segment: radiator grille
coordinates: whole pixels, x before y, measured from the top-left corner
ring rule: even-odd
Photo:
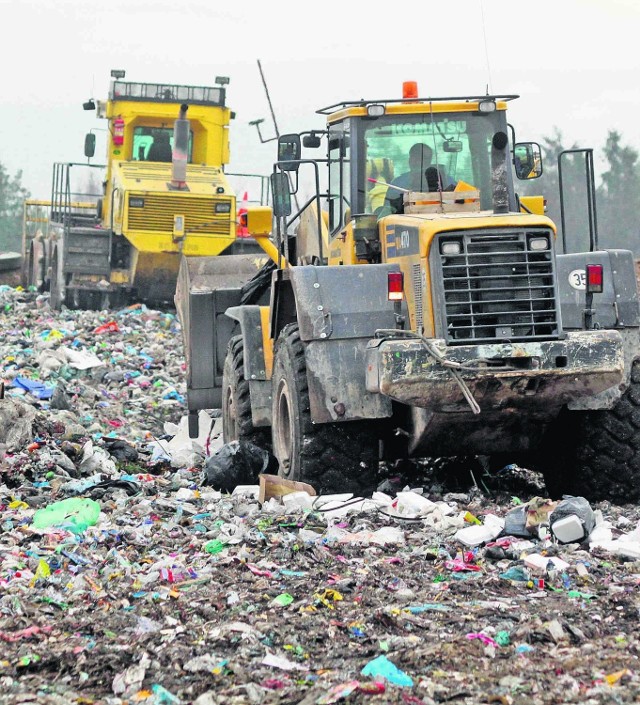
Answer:
[[[559,336],[558,308],[555,293],[555,273],[551,248],[542,251],[531,249],[531,242],[546,238],[552,248],[552,233],[548,231],[511,231],[498,233],[493,232],[448,234],[439,238],[439,255],[444,293],[446,334],[448,342],[461,343],[489,341],[547,339]],[[442,254],[443,243],[456,242],[460,244],[460,254]],[[456,246],[449,246],[449,251]]]
[[[412,279],[414,295],[416,328],[418,332],[423,333],[423,295],[422,272],[422,266],[418,263],[412,265]]]
[[[232,217],[235,221],[235,216],[233,199],[225,198],[197,197],[169,194],[147,194],[130,194],[127,201],[128,213],[128,226],[130,230],[136,230],[172,233],[174,225],[174,215],[183,215],[185,219],[185,232],[189,235],[228,235],[233,234],[231,229]],[[217,203],[219,208],[229,209],[227,213],[215,213]],[[132,202],[143,205],[132,206]]]

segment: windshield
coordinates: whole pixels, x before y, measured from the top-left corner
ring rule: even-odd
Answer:
[[[144,126],[138,126],[134,128],[132,154],[132,160],[139,161],[172,162],[173,132],[173,128],[160,128]],[[192,160],[192,139],[193,135],[190,131],[189,142],[189,164]]]
[[[384,205],[390,207],[392,212],[402,212],[402,189],[423,192],[461,188],[479,189],[481,209],[490,209],[492,204],[491,163],[491,141],[496,130],[506,131],[506,120],[504,110],[489,114],[469,113],[450,113],[385,116],[370,123],[362,122],[364,127],[360,169],[363,182],[357,185],[360,211],[375,214]],[[396,185],[398,189],[389,188],[389,184]]]

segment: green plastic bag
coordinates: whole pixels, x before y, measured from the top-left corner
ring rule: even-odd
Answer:
[[[84,532],[88,527],[97,524],[101,509],[99,503],[89,498],[69,498],[50,505],[35,512],[33,519],[32,526],[37,529],[44,529],[52,527],[59,527],[77,534]]]

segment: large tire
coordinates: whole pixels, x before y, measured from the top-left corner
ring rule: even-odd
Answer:
[[[351,492],[358,494],[370,494],[376,487],[379,448],[375,424],[357,421],[325,424],[314,424],[311,419],[304,343],[300,339],[297,324],[290,324],[283,329],[276,343],[272,381],[272,430],[273,452],[279,463],[279,474],[287,479],[306,482],[312,485],[318,493]]]
[[[580,412],[566,412],[555,422],[552,433],[554,437],[545,444],[547,450],[545,460],[540,462],[539,468],[543,473],[549,494],[556,499],[563,494],[581,495],[592,501],[609,500],[615,503],[637,502],[640,498],[640,360],[633,363],[630,386],[611,410]]]
[[[257,427],[253,425],[251,407],[249,384],[244,375],[244,353],[242,336],[233,336],[229,342],[223,370],[223,388],[222,403],[223,437],[226,444],[234,440],[250,442],[266,450],[270,450],[271,444],[271,438],[270,429],[266,427]]]

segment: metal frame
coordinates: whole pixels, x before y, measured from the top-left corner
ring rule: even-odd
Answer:
[[[50,221],[65,225],[70,224],[72,217],[71,211],[74,200],[72,196],[80,196],[102,198],[104,194],[100,193],[94,194],[90,193],[72,192],[71,188],[70,173],[71,167],[76,166],[101,169],[105,169],[108,167],[103,164],[90,164],[82,162],[68,162],[66,163],[54,163],[53,168]]]
[[[225,172],[225,176],[260,179],[261,184],[260,189],[260,198],[259,205],[268,205],[270,201],[270,177],[261,174],[249,173]],[[256,202],[251,198],[249,202]]]
[[[179,84],[174,84],[128,81],[122,81],[117,79],[112,82],[109,94],[109,100],[113,102],[149,102],[166,104],[171,103],[182,103],[186,102],[191,105],[199,105],[219,107],[225,107],[226,92],[224,86],[194,86]],[[131,86],[140,86],[145,88],[140,92],[145,92],[148,87],[156,91],[156,95],[142,95],[134,96],[127,93],[120,95],[115,95],[115,87],[122,87],[126,90]],[[200,100],[192,98],[193,92],[198,90],[203,91],[217,91],[220,97],[219,101],[207,100]],[[170,91],[172,97],[164,97],[157,95],[158,91]],[[178,95],[179,89],[186,89],[188,96]]]
[[[317,203],[317,217],[318,235],[319,255],[320,263],[324,264],[322,236],[322,215],[320,207],[320,199],[328,196],[320,193],[319,163],[328,163],[327,159],[317,160],[299,159],[301,160],[293,160],[279,161],[274,163],[273,174],[280,172],[287,174],[289,170],[280,168],[284,164],[288,165],[295,164],[299,165],[308,164],[313,165],[314,169],[316,191],[315,195],[308,199],[302,207],[298,207],[298,210],[287,221],[285,216],[276,217],[276,244],[278,251],[278,259],[277,263],[278,269],[282,269],[282,254],[290,264],[288,236],[284,245],[285,253],[282,252],[283,239],[283,235],[286,236],[288,227],[297,219],[301,216],[302,213],[315,199]],[[284,223],[284,234],[281,228]],[[297,183],[296,190],[291,194],[294,195],[297,191]]]
[[[573,149],[563,150],[558,156],[558,172],[563,248],[564,253],[567,253],[563,180],[562,175],[562,159],[564,155],[571,154],[585,154],[585,176],[587,184],[587,198],[589,229],[589,233],[590,253],[598,249],[598,238],[595,177],[593,157],[593,148],[578,148]]]
[[[389,98],[372,100],[342,101],[320,109],[316,111],[316,114],[329,115],[341,109],[352,107],[364,107],[371,104],[409,104],[439,102],[469,102],[490,101],[488,100],[507,102],[518,98],[521,96],[515,95],[485,95],[479,96],[445,97],[412,98],[408,99]]]

